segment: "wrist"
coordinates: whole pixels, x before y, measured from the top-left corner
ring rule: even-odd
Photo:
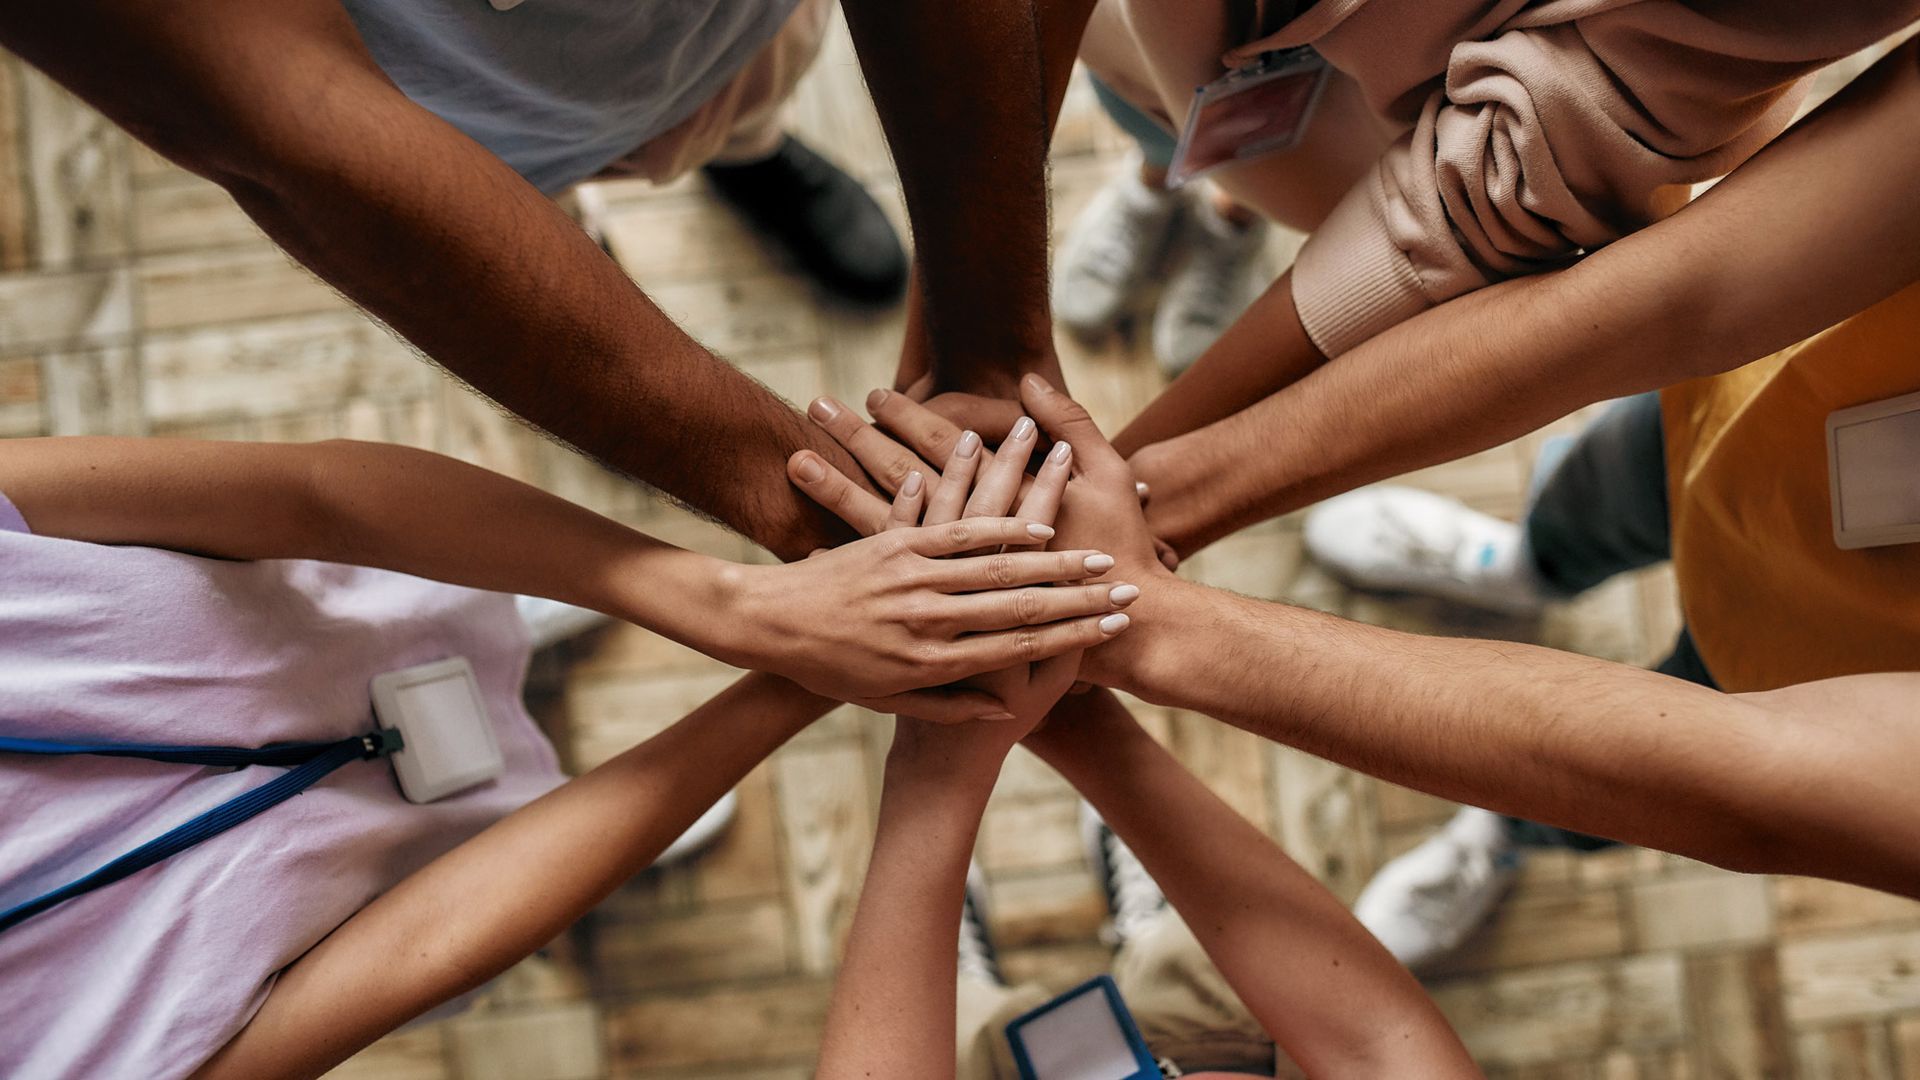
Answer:
[[[617,560],[608,588],[610,604],[600,609],[738,667],[770,670],[759,579],[770,568],[740,563],[649,541],[635,545],[630,558]]]
[[[1208,535],[1221,517],[1220,487],[1234,470],[1220,471],[1207,464],[1208,442],[1191,434],[1142,447],[1128,461],[1136,479],[1149,486],[1144,512],[1153,535],[1173,548],[1184,560],[1215,538]]]
[[[1148,573],[1149,581],[1141,583],[1141,596],[1127,609],[1132,621],[1127,631],[1111,641],[1087,652],[1082,664],[1082,677],[1100,685],[1122,690],[1155,703],[1163,703],[1164,687],[1178,682],[1184,669],[1190,678],[1199,654],[1210,648],[1208,612],[1215,598],[1215,590],[1190,582],[1163,570]]]
[[[927,780],[936,788],[958,794],[971,791],[990,792],[1008,753],[1017,740],[1011,722],[978,722],[960,725],[945,725],[903,717],[896,720],[894,738],[886,759],[886,775],[904,782]]]

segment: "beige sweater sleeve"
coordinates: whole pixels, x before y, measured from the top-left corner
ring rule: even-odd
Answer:
[[[1798,102],[1800,80],[1815,69],[1883,38],[1920,16],[1920,0],[1855,0],[1845,5],[1804,4],[1798,0],[1567,0],[1494,4],[1446,0],[1324,0],[1299,21],[1332,64],[1356,78],[1375,108],[1412,126],[1356,186],[1303,247],[1293,275],[1294,298],[1307,333],[1331,357],[1426,308],[1500,279],[1547,269],[1661,218],[1683,204],[1688,186],[1730,171],[1786,126]],[[1298,27],[1253,46],[1289,44]]]

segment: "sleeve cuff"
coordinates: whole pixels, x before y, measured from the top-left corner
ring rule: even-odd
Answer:
[[[1394,241],[1384,217],[1377,170],[1355,185],[1302,247],[1293,269],[1292,288],[1297,312],[1310,339],[1325,356],[1333,358],[1432,306],[1408,257]]]

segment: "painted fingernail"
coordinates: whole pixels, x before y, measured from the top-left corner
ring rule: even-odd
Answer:
[[[795,467],[796,475],[803,481],[809,483],[816,483],[824,479],[825,469],[821,460],[817,457],[809,456],[801,460]]]
[[[920,496],[924,485],[923,476],[918,470],[911,471],[902,484],[900,493],[904,496],[911,498]]]
[[[977,454],[981,446],[981,439],[976,433],[969,430],[963,433],[956,445],[955,452],[957,457],[970,459]]]
[[[1131,584],[1122,584],[1111,588],[1109,595],[1110,601],[1117,606],[1123,606],[1130,603],[1139,597],[1141,589]]]
[[[1035,429],[1034,422],[1029,418],[1023,416],[1015,424],[1009,436],[1009,440],[1023,440],[1033,436]]]
[[[978,719],[982,721],[1009,721],[1015,719],[1014,715],[1008,712],[1003,711],[981,715]]]
[[[1149,496],[1149,486],[1144,482],[1135,481],[1135,488],[1137,497],[1144,499]]]
[[[823,397],[814,400],[809,407],[809,415],[815,420],[822,423],[829,422],[838,415],[839,409],[835,402]]]
[[[866,409],[871,414],[884,405],[891,393],[888,389],[879,388],[872,391],[866,399]]]
[[[1070,458],[1072,451],[1070,444],[1063,442],[1058,442],[1048,454],[1048,461],[1057,465],[1066,463]]]
[[[1113,568],[1116,562],[1112,556],[1102,553],[1096,553],[1085,558],[1084,563],[1086,570],[1093,573],[1103,573]]]
[[[1055,530],[1048,526],[1036,523],[1027,525],[1027,532],[1035,538],[1044,540],[1052,538],[1055,534]]]
[[[1100,620],[1099,627],[1104,634],[1111,635],[1116,634],[1125,629],[1130,623],[1130,619],[1125,613],[1115,613]]]

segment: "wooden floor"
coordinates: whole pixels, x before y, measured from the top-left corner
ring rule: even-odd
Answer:
[[[294,441],[343,435],[427,446],[524,478],[673,540],[744,559],[748,546],[541,440],[421,363],[276,251],[213,186],[165,164],[10,58],[0,61],[0,436],[110,432]],[[1479,1060],[1495,1075],[1563,1078],[1920,1077],[1920,905],[1821,882],[1739,876],[1643,850],[1536,856],[1498,918],[1431,985]],[[644,875],[495,987],[474,1013],[394,1034],[333,1074],[363,1080],[577,1080],[605,1076],[699,1080],[796,1080],[807,1075],[868,846],[887,721],[844,707],[758,768],[742,786],[738,821],[716,848],[686,868]],[[797,404],[829,389],[854,401],[891,373],[900,318],[847,311],[821,299],[689,180],[663,190],[611,184],[612,244],[626,267],[686,328]],[[1446,817],[1451,808],[1189,714],[1140,710],[1209,783],[1344,897]],[[1617,581],[1535,623],[1461,617],[1437,606],[1352,595],[1303,560],[1297,515],[1237,535],[1191,561],[1190,573],[1209,582],[1403,628],[1521,638],[1637,664],[1657,659],[1677,629],[1671,578],[1661,571]],[[1076,844],[1074,794],[1046,768],[1017,751],[990,806],[979,846],[1011,975],[1060,987],[1101,969],[1101,901]],[[642,631],[621,627],[572,644],[538,664],[531,695],[573,769],[586,768],[655,731],[727,683],[730,670]],[[898,202],[883,145],[842,34],[800,93],[793,126],[863,174],[890,205]],[[1118,340],[1094,349],[1062,340],[1070,384],[1108,425],[1130,417],[1162,384],[1143,348]],[[1055,219],[1067,222],[1124,157],[1124,143],[1077,84],[1061,131]],[[1515,514],[1540,435],[1409,478],[1493,512]]]

